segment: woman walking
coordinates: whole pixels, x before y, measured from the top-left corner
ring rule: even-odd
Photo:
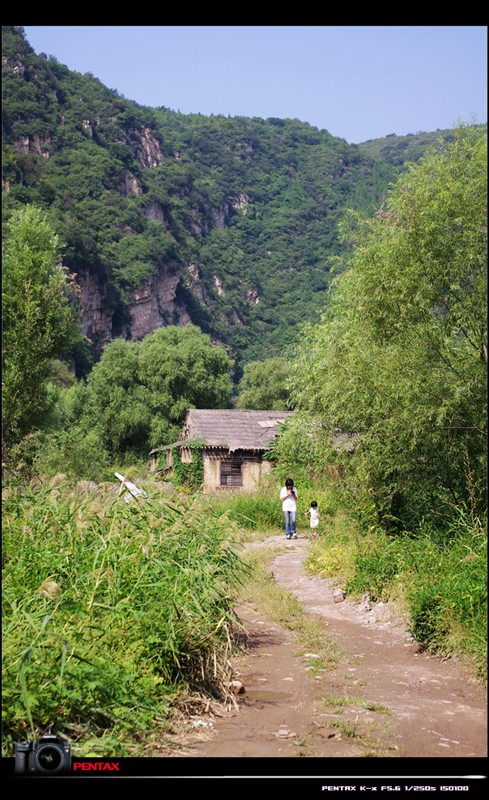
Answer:
[[[298,492],[292,479],[288,478],[280,492],[280,497],[284,514],[285,530],[286,539],[297,538],[296,529],[296,517]]]

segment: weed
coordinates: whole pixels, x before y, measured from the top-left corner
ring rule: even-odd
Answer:
[[[330,723],[332,727],[338,728],[346,737],[351,738],[361,738],[361,735],[357,726],[346,723],[340,720],[334,720]]]
[[[338,696],[323,698],[323,704],[330,707],[339,708],[350,706],[360,706],[369,711],[384,714],[389,714],[393,713],[387,707],[379,704],[372,701],[368,701],[363,698],[347,695],[342,696]]]

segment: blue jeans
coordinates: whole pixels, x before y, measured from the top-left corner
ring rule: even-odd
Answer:
[[[285,530],[286,538],[296,534],[296,511],[284,511],[285,525]]]

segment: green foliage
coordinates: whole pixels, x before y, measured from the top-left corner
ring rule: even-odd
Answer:
[[[337,277],[329,306],[320,324],[304,329],[290,393],[299,412],[295,424],[313,432],[323,428],[329,435],[331,456],[346,473],[358,512],[387,526],[412,525],[423,518],[447,513],[461,503],[472,503],[476,509],[484,508],[486,470],[487,300],[486,137],[483,131],[460,127],[453,143],[424,158],[397,181],[383,210],[357,227],[349,268]],[[331,444],[336,431],[355,435],[353,453],[335,451]]]
[[[108,345],[86,381],[81,379],[66,387],[51,386],[52,406],[49,415],[44,417],[44,432],[36,439],[33,456],[34,468],[38,474],[51,475],[61,472],[71,478],[94,480],[103,480],[111,461],[147,460],[151,448],[173,442],[178,438],[187,410],[192,407],[228,407],[231,395],[231,361],[224,350],[212,344],[208,336],[189,324],[186,328],[169,326],[159,330],[139,342],[116,339]],[[191,486],[202,484],[202,467],[198,458],[193,467],[186,468]]]
[[[33,469],[37,475],[53,475],[61,473],[72,479],[83,479],[91,481],[99,481],[105,479],[110,463],[109,455],[103,444],[102,432],[99,426],[95,426],[91,429],[87,429],[84,425],[78,424],[64,430],[52,431],[44,435],[37,448],[33,461]]]
[[[86,387],[78,390],[84,398],[83,407],[78,404],[67,428],[68,436],[72,425],[80,425],[80,430],[96,430],[103,448],[115,458],[129,453],[136,457],[146,457],[152,447],[170,443],[177,439],[187,411],[190,407],[219,408],[229,405],[232,386],[230,374],[232,365],[226,352],[212,343],[207,335],[194,326],[190,325],[184,328],[173,326],[162,327],[139,342],[117,339],[108,344],[89,376]]]
[[[85,381],[79,380],[69,386],[58,389],[50,416],[46,421],[45,429],[39,443],[33,462],[34,473],[40,475],[54,475],[60,472],[73,479],[104,480],[109,462],[109,455],[104,438],[104,432]]]
[[[283,410],[289,408],[289,394],[287,386],[287,381],[290,376],[291,370],[289,362],[286,358],[274,358],[263,361],[256,361],[245,364],[242,377],[238,386],[238,395],[236,403],[237,408],[244,409],[256,409]]]
[[[101,287],[103,311],[114,314],[112,336],[125,335],[130,327],[132,292],[154,280],[178,279],[174,307],[161,315],[165,324],[186,313],[194,324],[228,347],[240,370],[249,362],[283,357],[285,347],[297,340],[302,321],[316,321],[327,305],[334,257],[344,250],[337,228],[346,207],[373,213],[407,160],[417,160],[436,140],[436,134],[391,137],[355,146],[295,119],[185,115],[163,108],[143,108],[110,90],[89,74],[81,75],[51,59],[34,54],[20,27],[3,27],[3,144],[4,212],[6,219],[17,207],[34,202],[51,212],[63,249],[63,261],[71,272],[90,277]],[[81,353],[76,353],[78,375],[83,368]],[[439,137],[449,141],[454,133],[443,131]],[[100,355],[100,344],[94,334],[94,347]]]
[[[228,498],[226,504],[229,510],[229,518],[237,523],[242,527],[246,529],[260,530],[274,528],[279,528],[283,523],[283,516],[280,502],[277,498],[269,493],[249,496],[241,494],[236,494],[232,499]]]
[[[434,132],[421,132],[399,136],[391,134],[379,139],[369,140],[357,145],[360,152],[388,164],[401,168],[408,162],[418,162],[425,154],[428,149],[444,147],[446,142],[452,142],[454,138],[454,130],[438,130]]]
[[[286,420],[285,424],[280,426],[278,434],[271,443],[267,458],[277,463],[273,473],[279,475],[282,485],[288,476],[293,476],[294,482],[301,490],[302,496],[305,491],[322,495],[325,491],[327,498],[327,507],[331,505],[333,493],[336,497],[335,503],[341,501],[347,507],[349,498],[343,482],[343,472],[339,464],[339,453],[331,449],[331,431],[315,417],[310,416],[302,409]]]
[[[184,691],[202,691],[218,696],[224,689],[233,613],[234,592],[246,571],[229,538],[228,523],[208,511],[202,513],[187,499],[178,507],[151,496],[140,505],[105,496],[102,488],[91,494],[67,491],[67,487],[59,483],[37,489],[8,487],[4,500],[3,537],[3,722],[4,746],[11,751],[14,742],[50,731],[52,726],[75,741],[74,751],[80,750],[85,742],[96,739],[117,754],[130,754],[148,732],[166,728],[172,703]]]
[[[232,387],[231,376],[232,362],[224,348],[214,345],[209,336],[201,332],[196,326],[188,325],[184,328],[177,326],[168,326],[157,330],[143,339],[139,345],[139,379],[147,390],[152,415],[160,414],[179,427],[183,421],[188,408],[223,408],[229,405]],[[172,439],[163,439],[153,421],[152,426],[150,445],[154,446],[170,442]]]
[[[151,413],[146,390],[139,377],[139,343],[116,339],[105,348],[100,360],[94,367],[90,374],[87,385],[87,404],[82,412],[82,419],[87,426],[89,418],[100,426],[103,432],[103,440],[112,454],[119,454],[131,449],[137,450],[147,445],[148,433],[151,421]]]
[[[364,539],[357,536],[353,576],[349,577],[346,587],[349,592],[369,592],[373,599],[385,600],[402,596],[407,609],[410,631],[418,643],[433,652],[445,655],[456,652],[475,668],[480,677],[484,677],[486,665],[487,639],[487,553],[486,520],[474,517],[469,511],[460,509],[454,521],[442,529],[434,529],[425,524],[409,536],[387,536],[379,530]]]
[[[240,490],[234,492],[228,491],[223,494],[205,496],[203,502],[211,508],[213,513],[226,515],[232,523],[249,532],[253,531],[257,532],[282,530],[283,524],[283,518],[282,503],[279,498],[280,484],[281,479],[273,472],[270,477],[262,479],[259,491],[247,492]]]
[[[456,654],[469,668],[472,674],[485,681],[487,668],[487,518],[475,515],[467,506],[454,509],[452,519],[436,527],[423,520],[416,529],[393,535],[386,533],[381,527],[372,525],[366,530],[350,512],[345,512],[345,505],[334,485],[325,487],[319,481],[312,490],[321,513],[319,535],[306,557],[305,566],[312,573],[332,579],[344,588],[354,601],[367,594],[370,602],[392,604],[395,612],[403,616],[414,639],[424,648],[443,655]]]
[[[179,447],[172,448],[171,452],[172,456],[172,473],[173,479],[177,486],[186,487],[194,490],[198,490],[202,487],[204,474],[203,455],[203,447],[204,443],[200,440],[189,440],[186,441],[186,447],[190,449],[192,454],[192,460],[189,462],[182,462]]]
[[[2,444],[4,460],[8,460],[11,448],[36,429],[50,405],[50,395],[48,385],[53,359],[68,352],[79,338],[78,324],[70,299],[70,285],[67,275],[57,264],[58,240],[48,220],[40,210],[29,205],[13,215],[8,225],[3,250],[2,323],[3,346],[2,351]]]

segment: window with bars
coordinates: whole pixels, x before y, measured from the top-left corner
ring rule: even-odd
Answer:
[[[220,486],[242,486],[242,474],[241,469],[242,463],[242,459],[230,458],[223,458],[220,463]]]

